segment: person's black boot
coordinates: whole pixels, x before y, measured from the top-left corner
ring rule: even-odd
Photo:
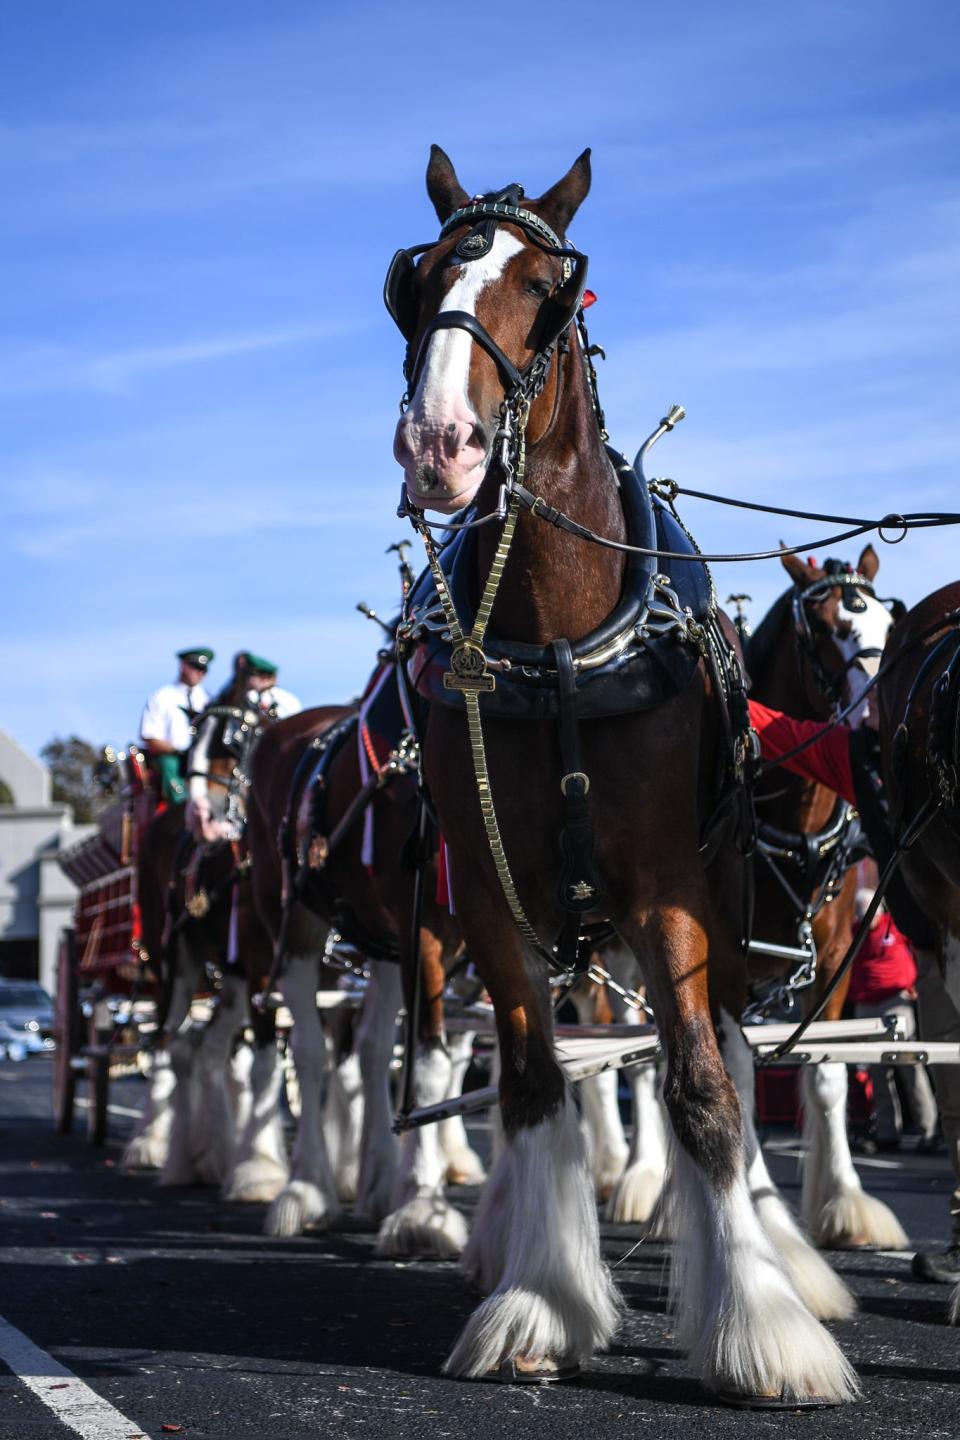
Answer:
[[[912,1261],[912,1275],[919,1280],[951,1285],[960,1283],[960,1237],[943,1251],[917,1252]]]

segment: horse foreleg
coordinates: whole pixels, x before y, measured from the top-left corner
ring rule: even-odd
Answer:
[[[657,1066],[652,1062],[628,1068],[625,1074],[632,1100],[632,1126],[626,1163],[609,1197],[604,1217],[611,1222],[646,1224],[652,1220],[662,1193],[666,1174],[667,1156],[664,1112],[659,1096]],[[640,976],[635,956],[624,945],[610,945],[603,951],[602,962],[623,989],[639,982]],[[646,1015],[611,988],[609,1002],[616,1022],[636,1025],[644,1022]]]
[[[324,1011],[323,1026],[329,1053],[336,1058],[326,1077],[323,1123],[328,1156],[338,1198],[342,1203],[349,1203],[356,1199],[359,1173],[364,1101],[361,1069],[355,1043],[355,1015],[345,1007]]]
[[[618,1104],[618,1076],[616,1072],[609,1071],[583,1079],[579,1084],[578,1089],[589,1162],[598,1199],[605,1201],[618,1182],[624,1170],[629,1152]],[[597,990],[593,985],[582,984],[573,989],[569,998],[575,1006],[580,1024],[592,1024],[596,1022]]]
[[[575,1365],[611,1342],[619,1320],[620,1300],[600,1253],[598,1221],[593,1186],[578,1114],[568,1084],[554,1057],[549,992],[539,961],[525,957],[519,937],[502,925],[492,927],[488,915],[478,929],[466,931],[472,957],[491,994],[496,1011],[501,1060],[500,1093],[504,1146],[481,1200],[463,1268],[491,1293],[469,1320],[444,1368],[450,1374],[473,1377],[506,1369],[548,1375]]]
[[[465,1219],[445,1198],[447,1159],[441,1144],[438,1124],[410,1128],[402,1137],[399,1168],[392,1198],[391,1212],[381,1224],[376,1250],[382,1256],[417,1256],[436,1259],[454,1259],[460,1255],[468,1239]],[[417,1108],[443,1101],[449,1094],[452,1068],[444,1040],[437,1038],[420,1042],[415,1057],[414,1099]]]
[[[173,1048],[182,1032],[190,1029],[189,1015],[200,972],[199,966],[191,961],[181,936],[174,952],[174,971],[163,1033],[153,1054],[150,1069],[150,1095],[144,1116],[137,1131],[125,1149],[122,1161],[123,1168],[131,1170],[155,1168],[163,1171],[168,1164],[171,1150],[176,1148],[175,1121],[178,1108],[186,1097],[177,1095],[178,1077],[173,1061]]]
[[[851,1157],[846,1121],[848,1084],[847,1067],[838,1061],[803,1067],[802,1086],[804,1115],[803,1132],[807,1146],[801,1196],[801,1214],[804,1224],[816,1243],[824,1248],[866,1248],[905,1249],[910,1243],[899,1221],[885,1203],[865,1192]]]
[[[238,1127],[238,1138],[234,1154],[232,1170],[223,1187],[223,1196],[226,1201],[244,1203],[270,1203],[286,1183],[289,1171],[279,1103],[283,1074],[272,1017],[254,1018],[255,1043],[249,1071],[249,1093],[240,1096],[240,1108],[245,1114],[245,1123]],[[242,1052],[238,1057],[241,1082],[245,1058]]]
[[[242,976],[228,971],[223,978],[214,1016],[203,1035],[196,1063],[197,1085],[199,1090],[195,1134],[191,1151],[197,1177],[201,1184],[221,1186],[229,1172],[236,1141],[234,1106],[231,1094],[229,1068],[234,1039],[246,1017],[246,981]]]
[[[689,1353],[692,1369],[711,1390],[737,1397],[761,1396],[784,1400],[818,1397],[833,1403],[851,1398],[858,1390],[855,1376],[833,1340],[801,1302],[754,1211],[747,1180],[742,1119],[736,1091],[721,1061],[709,1012],[706,982],[707,935],[697,915],[706,913],[705,897],[695,891],[692,880],[683,901],[634,918],[620,928],[637,953],[645,956],[667,1060],[664,1096],[670,1122],[672,1171],[669,1198],[675,1242],[671,1258],[670,1297],[680,1342]],[[658,892],[669,893],[666,880]]]
[[[399,966],[384,962],[372,962],[370,968],[370,980],[357,1030],[356,1043],[364,1090],[363,1126],[357,1199],[357,1214],[370,1223],[379,1224],[388,1211],[397,1169],[397,1143],[392,1130],[392,1101],[390,1085],[390,1067],[395,1039],[397,1017],[402,1001]]]
[[[397,1256],[416,1255],[444,1259],[456,1258],[463,1250],[468,1235],[464,1217],[445,1199],[447,1161],[437,1123],[410,1129],[403,1135],[399,1168],[392,1198],[392,1210],[381,1226],[377,1244],[377,1254]],[[445,982],[442,940],[430,929],[423,925],[419,936],[421,984],[420,1025],[414,1072],[414,1098],[417,1109],[449,1098],[453,1069],[443,1023],[443,994]],[[404,979],[409,1003],[414,969],[407,963]]]
[[[739,1096],[744,1126],[748,1187],[761,1224],[779,1254],[798,1293],[811,1312],[823,1320],[849,1318],[856,1310],[856,1299],[801,1231],[769,1174],[754,1126],[755,1067],[752,1053],[744,1038],[739,1023],[721,1010],[720,1042],[722,1056]]]
[[[605,1218],[611,1222],[648,1224],[653,1217],[664,1186],[667,1163],[667,1146],[663,1113],[658,1094],[657,1068],[654,1062],[631,1067],[625,1072],[632,1099],[632,1129],[626,1166],[611,1193],[605,1211]]]
[[[439,1122],[440,1143],[446,1159],[446,1179],[449,1184],[460,1186],[478,1186],[484,1183],[486,1174],[481,1160],[469,1143],[462,1115],[457,1114]],[[448,1037],[447,1046],[451,1064],[451,1071],[447,1099],[456,1099],[462,1094],[464,1080],[472,1058],[474,1032],[461,1032]]]
[[[323,1093],[327,1063],[327,1043],[317,1010],[317,958],[311,955],[290,958],[278,984],[293,1019],[291,1041],[301,1100],[301,1109],[289,1180],[269,1208],[264,1225],[265,1234],[297,1235],[308,1225],[328,1225],[338,1215],[340,1207],[326,1145],[323,1122]]]

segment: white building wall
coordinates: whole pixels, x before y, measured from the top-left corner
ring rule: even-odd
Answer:
[[[60,930],[72,917],[75,887],[57,866],[56,852],[95,831],[95,825],[74,825],[70,806],[50,801],[51,785],[48,769],[0,728],[0,776],[13,794],[14,804],[0,804],[0,940],[39,940],[39,979],[48,989],[52,988]]]

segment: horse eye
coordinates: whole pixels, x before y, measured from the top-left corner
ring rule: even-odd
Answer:
[[[552,282],[545,280],[532,280],[527,282],[526,289],[529,293],[541,299],[547,297],[550,293],[552,289]]]

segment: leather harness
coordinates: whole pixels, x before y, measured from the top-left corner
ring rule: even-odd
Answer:
[[[526,941],[546,962],[563,970],[586,968],[589,952],[581,944],[582,917],[596,910],[606,888],[598,869],[579,740],[579,721],[652,708],[679,694],[704,659],[715,673],[727,675],[740,664],[715,622],[716,598],[710,575],[675,513],[654,502],[643,479],[623,457],[607,449],[619,488],[630,543],[623,598],[602,626],[583,639],[535,646],[486,633],[520,508],[583,539],[603,541],[525,488],[525,432],[530,406],[545,384],[554,353],[575,321],[581,330],[585,365],[601,434],[606,439],[580,306],[587,267],[586,257],[566,246],[535,214],[520,207],[521,188],[513,186],[454,212],[442,227],[441,238],[469,221],[473,226],[453,252],[461,265],[489,250],[496,225],[505,221],[520,228],[535,245],[563,260],[562,279],[539,326],[540,348],[523,372],[511,364],[474,315],[442,311],[423,328],[415,354],[414,258],[438,242],[396,253],[385,284],[385,304],[407,339],[405,406],[423,363],[430,337],[441,328],[463,328],[497,362],[506,386],[497,441],[503,482],[494,515],[480,517],[472,509],[450,527],[454,538],[439,552],[422,513],[402,495],[400,513],[407,515],[424,540],[429,568],[410,594],[398,632],[398,653],[407,660],[410,680],[424,700],[465,710],[481,811],[494,865],[510,912]],[[481,713],[516,719],[556,719],[563,769],[564,826],[560,837],[561,869],[556,898],[567,915],[555,948],[544,944],[527,918],[513,882],[498,825],[484,747]],[[476,594],[475,529],[495,518],[504,525],[482,593]],[[683,561],[679,584],[655,569],[660,549]],[[742,779],[747,731],[738,723],[739,761],[730,768]],[[719,686],[721,702],[734,686]],[[668,418],[656,435],[674,425]]]

